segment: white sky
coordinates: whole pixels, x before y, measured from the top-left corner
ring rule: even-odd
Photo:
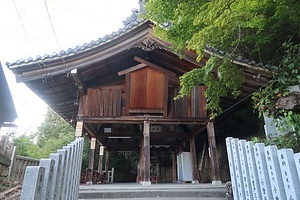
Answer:
[[[38,55],[51,54],[60,50],[64,50],[96,39],[117,30],[123,26],[122,22],[130,15],[133,8],[139,8],[138,0],[0,0],[0,60],[3,68],[11,91],[19,119],[15,121],[18,126],[17,131],[19,134],[33,132],[42,121],[47,108],[46,104],[42,101],[22,83],[16,83],[13,73],[9,70],[5,64],[7,61],[11,62],[22,58],[35,57]],[[55,33],[57,37],[58,43],[56,41],[47,12],[45,2],[46,2]],[[6,132],[7,129],[2,128],[1,133]]]

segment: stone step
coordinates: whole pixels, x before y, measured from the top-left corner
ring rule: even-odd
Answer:
[[[142,186],[139,184],[103,184],[105,185],[83,186],[80,187],[79,196],[78,198],[83,200],[84,199],[88,200],[97,199],[120,199],[124,200],[129,199],[144,199],[144,200],[156,198],[173,200],[178,199],[191,199],[195,198],[200,199],[217,200],[226,199],[226,189],[224,185],[220,186],[213,186],[210,184],[154,184],[151,186]]]

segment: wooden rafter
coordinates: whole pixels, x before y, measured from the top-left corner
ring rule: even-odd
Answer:
[[[83,79],[80,73],[76,67],[75,69],[71,70],[71,74],[73,78],[76,83],[77,87],[78,85],[78,90],[81,95],[86,95],[87,93],[87,88]]]

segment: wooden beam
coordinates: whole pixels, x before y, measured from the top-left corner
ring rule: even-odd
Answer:
[[[164,69],[164,68],[157,65],[153,63],[139,57],[135,56],[134,59],[135,61],[145,64],[145,65],[153,68],[157,70],[162,71],[168,74],[175,75],[176,75],[176,74],[168,70]]]
[[[96,135],[97,139],[100,139],[112,137],[121,137],[139,138],[142,136],[140,132],[117,132],[105,133],[101,132]],[[189,138],[190,136],[190,134],[186,132],[151,132],[151,138],[180,138],[184,139],[185,138]]]
[[[95,131],[93,129],[90,124],[84,123],[84,130],[86,130],[89,134],[91,137],[96,137]]]
[[[135,71],[139,69],[141,69],[147,66],[147,65],[142,63],[140,64],[139,64],[130,68],[123,70],[119,72],[118,73],[119,76],[121,76],[128,73]]]
[[[126,123],[130,124],[141,123],[145,120],[145,116],[131,116],[111,117],[97,117],[81,116],[77,116],[77,120],[83,120],[84,122],[93,123]],[[209,118],[207,117],[187,118],[174,118],[159,116],[155,116],[151,115],[153,116],[149,116],[149,119],[152,124],[194,124],[205,125],[207,122]]]
[[[87,93],[87,88],[83,79],[80,73],[76,67],[75,69],[73,69],[71,70],[71,74],[75,82],[78,87],[78,90],[81,95],[86,95]]]
[[[179,83],[179,79],[177,75],[175,74],[177,73],[174,73],[157,65],[148,61],[143,59],[136,56],[135,55],[134,60],[136,60],[138,62],[145,64],[148,66],[160,71],[162,71],[167,74],[168,74],[170,79],[174,80],[178,80]]]

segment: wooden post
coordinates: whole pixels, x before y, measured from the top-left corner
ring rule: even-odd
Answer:
[[[211,121],[210,120],[207,124],[207,129],[209,148],[209,153],[211,164],[212,177],[213,179],[212,184],[215,185],[220,185],[222,184],[220,180],[220,173],[219,166],[217,149],[216,144],[214,128],[214,123]]]
[[[103,160],[104,150],[104,146],[101,145],[99,151],[99,156],[98,169],[99,175],[102,176],[102,172]]]
[[[192,173],[193,179],[192,183],[199,183],[198,171],[197,167],[196,156],[195,139],[196,138],[192,137],[190,139],[190,151],[191,155],[192,169]]]
[[[109,151],[106,149],[105,163],[105,167],[106,179],[107,179],[106,182],[108,179],[107,180],[108,176],[109,162]]]
[[[144,130],[143,128],[144,144],[144,178],[143,185],[145,186],[149,186],[151,185],[150,178],[150,125],[149,121],[144,121]]]
[[[139,169],[140,171],[139,176],[140,180],[139,178],[139,183],[142,183],[144,180],[144,141],[143,137],[141,137],[141,141],[140,152]]]
[[[172,171],[173,183],[176,183],[177,181],[177,175],[176,160],[176,153],[174,152],[173,151],[171,157],[172,155]]]
[[[95,150],[96,144],[96,138],[92,137],[94,138],[91,138],[90,150],[89,165],[89,169],[91,170],[88,182],[86,183],[92,185],[93,183],[93,179],[94,163]]]

